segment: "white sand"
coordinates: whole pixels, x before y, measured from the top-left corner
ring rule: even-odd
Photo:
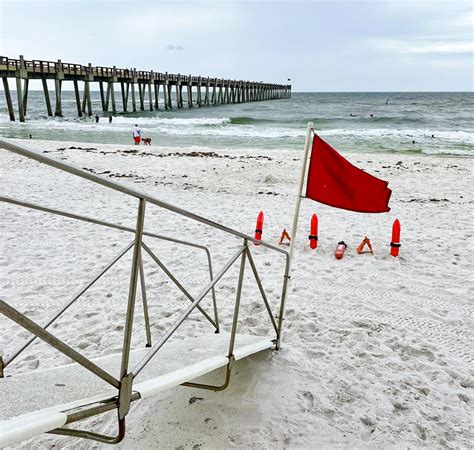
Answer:
[[[472,159],[410,155],[348,155],[351,162],[388,181],[393,191],[390,214],[364,215],[330,208],[308,200],[303,202],[300,231],[289,298],[283,350],[263,353],[236,364],[230,388],[218,393],[179,387],[133,407],[127,421],[128,435],[118,448],[350,448],[427,447],[467,448],[472,444],[471,421],[474,380],[472,366],[473,228]],[[252,234],[259,209],[265,212],[264,238],[276,244],[282,229],[290,226],[301,156],[289,151],[258,151],[258,160],[253,152],[217,151],[219,157],[147,156],[143,152],[174,153],[178,150],[139,146],[139,155],[122,152],[137,149],[133,146],[24,141],[33,147],[99,173],[142,190],[236,229]],[[43,322],[95,272],[132,239],[132,235],[1,203],[1,273],[2,297],[37,322]],[[1,194],[134,226],[136,201],[1,150],[0,159]],[[115,353],[121,348],[131,256],[127,257],[51,328],[52,332],[89,357]],[[149,205],[145,229],[198,241],[210,246],[216,270],[238,248],[240,241]],[[154,341],[176,318],[187,302],[148,259],[145,263]],[[201,252],[146,239],[194,295],[208,281]],[[245,285],[239,331],[261,335],[269,331],[269,319],[248,270]],[[6,371],[7,375],[59,365],[69,361],[43,343],[36,343]],[[280,292],[283,259],[260,247],[253,252],[275,312]],[[229,330],[236,285],[237,265],[216,289],[223,328]],[[23,448],[103,448],[92,442],[44,435],[24,443]],[[9,356],[29,334],[1,316],[0,351]],[[208,323],[195,313],[176,337],[183,338],[209,331]],[[391,225],[396,217],[402,224],[401,258],[389,257]],[[308,248],[309,218],[314,211],[319,215],[319,249],[312,251]],[[114,414],[81,425],[112,434],[116,432]],[[143,318],[138,305],[133,346],[140,349],[144,343]],[[371,238],[376,255],[355,255],[355,248],[366,234]],[[349,245],[342,261],[334,259],[334,248],[340,239]],[[219,382],[223,374],[219,371],[205,380]],[[95,148],[91,151],[68,149],[72,145]],[[210,298],[203,306],[210,308]]]

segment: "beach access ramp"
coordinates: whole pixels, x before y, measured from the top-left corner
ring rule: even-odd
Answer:
[[[1,148],[137,199],[137,220],[134,228],[32,203],[22,199],[0,196],[1,202],[118,230],[133,235],[133,240],[97,271],[80,290],[65,302],[44,324],[40,325],[15,308],[4,298],[0,298],[0,313],[31,333],[31,337],[14,352],[0,356],[0,447],[13,445],[42,433],[49,433],[88,439],[111,444],[120,442],[125,437],[125,422],[132,402],[146,399],[166,389],[180,386],[219,391],[228,387],[234,362],[262,351],[280,348],[286,296],[289,278],[289,255],[287,251],[207,219],[143,193],[4,139],[0,139]],[[130,251],[132,256],[121,351],[116,354],[90,359],[47,329],[74,304],[79,301],[84,293]],[[237,239],[235,254],[215,272],[209,249],[204,245],[146,231],[145,209],[147,205],[161,208],[222,232]],[[142,257],[145,253],[189,301],[188,305],[169,328],[163,331],[156,342],[151,340],[150,323],[154,318],[149,316]],[[197,296],[191,295],[155,252],[145,243],[152,239],[163,240],[204,251],[207,257],[209,281]],[[246,266],[250,267],[268,315],[270,332],[263,336],[238,333],[239,312],[242,299],[242,288]],[[72,363],[58,367],[16,374],[8,366],[36,340],[40,339],[56,350],[71,359]],[[282,256],[283,275],[277,314],[272,310],[252,255],[263,248]],[[221,333],[215,287],[234,264],[239,265],[236,293],[229,333]],[[116,409],[118,430],[115,436],[102,434],[96,430],[69,428],[69,425]],[[199,311],[210,326],[209,333],[184,340],[170,339],[193,311]],[[133,319],[139,285],[146,332],[146,347],[132,350]],[[216,385],[205,384],[194,380],[220,368],[225,368],[222,383]],[[212,297],[213,311],[206,311],[200,303],[208,295]],[[259,245],[250,247],[251,242]]]

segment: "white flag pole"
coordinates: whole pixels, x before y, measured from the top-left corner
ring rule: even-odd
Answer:
[[[307,164],[310,143],[311,141],[311,134],[313,130],[313,122],[308,122],[302,165],[296,200],[293,220],[291,232],[291,240],[288,261],[288,274],[291,278],[291,273],[294,249],[295,247],[298,223],[303,190]],[[286,307],[286,300],[282,306],[281,317],[280,321],[284,320]],[[281,348],[282,336],[282,327],[281,325],[278,348]],[[289,288],[290,280],[288,280],[288,284],[286,292],[289,292]]]

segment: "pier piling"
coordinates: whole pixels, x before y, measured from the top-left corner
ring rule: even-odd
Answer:
[[[15,117],[13,105],[11,97],[11,95],[8,82],[8,78],[5,76],[2,78],[4,90],[7,106],[10,120],[15,122]]]
[[[77,80],[73,80],[74,89],[75,95],[76,106],[78,115],[78,117],[82,117],[82,112],[80,96],[79,88]],[[47,96],[47,103],[49,103],[49,95],[47,91],[47,87],[46,85],[45,95],[45,99]],[[46,83],[45,79],[44,82],[43,87],[45,88]],[[48,115],[52,115],[53,114],[49,114],[50,107],[49,105],[48,114]]]

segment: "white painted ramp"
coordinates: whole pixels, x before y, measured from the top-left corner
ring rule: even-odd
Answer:
[[[55,368],[35,371],[10,377],[0,379],[0,448],[17,443],[65,424],[67,417],[64,411],[110,398],[117,395],[117,390],[76,363]],[[142,399],[196,378],[226,365],[228,361],[227,355],[230,335],[221,333],[203,336],[199,338],[168,342],[155,356],[134,380],[133,391],[139,393]],[[237,334],[234,349],[234,357],[238,360],[274,346],[271,338]],[[92,360],[117,378],[120,373],[121,354],[116,354]],[[134,366],[150,349],[131,351],[129,369],[132,370]]]

